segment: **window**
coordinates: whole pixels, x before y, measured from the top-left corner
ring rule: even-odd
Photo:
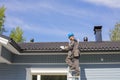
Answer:
[[[32,80],[67,80],[67,75],[41,75],[41,77],[36,77],[40,75],[32,75]]]
[[[37,75],[32,75],[32,80],[37,80]]]
[[[62,68],[64,67],[60,68],[30,68],[26,69],[26,80],[67,80],[67,68]]]

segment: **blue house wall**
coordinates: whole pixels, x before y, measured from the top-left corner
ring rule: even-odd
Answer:
[[[30,66],[16,65],[2,64],[0,64],[0,80],[26,80],[26,68]]]
[[[120,80],[120,64],[87,64],[85,65],[81,65],[81,80]]]
[[[119,80],[120,78],[120,64],[83,64],[79,65],[81,66],[81,80]],[[4,64],[0,64],[0,80],[26,80],[26,69],[29,68],[46,68],[55,67],[57,68],[62,67],[66,68],[66,65],[51,65],[53,64],[49,65],[16,65]]]

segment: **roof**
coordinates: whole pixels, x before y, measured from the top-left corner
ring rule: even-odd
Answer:
[[[63,46],[68,45],[68,42],[39,42],[35,43],[18,43],[18,44],[23,51],[42,51],[43,52],[48,51],[49,52],[50,51],[59,52],[63,51],[60,49],[60,46]],[[120,42],[112,42],[108,41],[104,41],[102,42],[81,42],[79,43],[79,47],[80,51],[84,52],[89,51],[120,51]]]
[[[68,45],[68,42],[30,42],[26,43],[26,42],[21,43],[17,43],[12,39],[3,35],[0,36],[0,37],[4,38],[10,41],[8,42],[16,49],[20,52],[22,53],[27,52],[25,53],[29,52],[27,53],[34,52],[65,52],[59,48],[61,47],[59,46],[63,46]],[[79,48],[81,52],[87,52],[92,51],[90,52],[105,51],[120,51],[120,43],[119,41],[115,42],[107,41],[104,41],[100,42],[80,42],[79,44]]]

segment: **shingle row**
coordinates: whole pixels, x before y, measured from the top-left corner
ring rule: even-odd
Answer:
[[[60,46],[63,46],[68,45],[68,42],[42,42],[38,43],[18,43],[18,44],[23,51],[62,51],[60,48]],[[115,42],[105,41],[103,42],[81,42],[79,43],[79,47],[80,51],[106,51],[111,50],[115,51],[118,50],[116,51],[120,50],[120,42]]]

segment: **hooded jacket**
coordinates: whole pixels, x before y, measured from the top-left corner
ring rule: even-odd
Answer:
[[[79,46],[79,42],[75,39],[72,41],[71,41],[66,49],[66,50],[71,51],[73,56],[75,57],[79,57],[80,55]]]

